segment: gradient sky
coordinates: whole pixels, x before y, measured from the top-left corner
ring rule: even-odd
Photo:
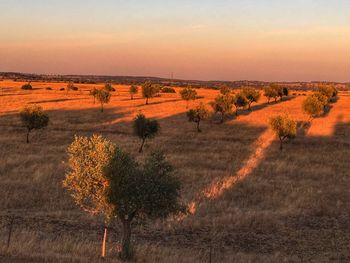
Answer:
[[[304,81],[315,80],[350,81],[350,0],[171,0],[56,0],[0,0],[0,71],[13,71],[54,74],[87,74],[132,75],[170,77],[172,71],[175,78],[213,80],[231,80]]]

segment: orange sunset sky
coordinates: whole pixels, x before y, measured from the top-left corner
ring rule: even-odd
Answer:
[[[9,71],[54,74],[92,74],[149,76],[170,77],[173,71],[174,78],[212,80],[237,80],[298,81],[323,80],[336,81],[350,81],[350,2],[339,0],[330,1],[300,0],[289,1],[263,0],[232,1],[226,0],[207,0],[131,1],[107,0],[95,1],[14,0],[0,2],[1,13],[0,20],[0,71]]]

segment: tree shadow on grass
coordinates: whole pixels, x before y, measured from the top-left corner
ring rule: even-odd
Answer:
[[[82,100],[86,100],[89,98],[75,98],[73,99],[62,99],[46,100],[38,101],[28,102],[28,104],[37,104],[52,103],[58,102],[73,101]]]

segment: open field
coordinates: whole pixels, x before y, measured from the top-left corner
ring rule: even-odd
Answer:
[[[253,106],[253,112],[243,111],[238,118],[233,117],[220,126],[216,117],[202,124],[203,133],[197,134],[194,123],[189,123],[186,118],[186,102],[182,101],[179,94],[165,94],[150,100],[150,105],[145,105],[140,93],[131,101],[127,86],[117,86],[110,103],[105,108],[105,112],[101,113],[98,105],[88,93],[91,88],[98,85],[77,85],[81,91],[58,91],[65,83],[33,83],[34,91],[25,91],[20,89],[22,82],[0,81],[0,261],[11,262],[98,262],[102,232],[102,219],[90,217],[76,207],[69,195],[61,186],[67,167],[67,147],[72,141],[75,134],[88,136],[97,133],[106,137],[141,160],[144,155],[138,154],[139,140],[132,135],[132,120],[140,111],[148,117],[159,119],[162,134],[146,144],[145,153],[161,149],[177,169],[176,173],[183,183],[182,196],[184,202],[191,205],[193,214],[179,220],[172,218],[166,221],[148,222],[134,227],[133,232],[137,249],[136,262],[209,262],[210,257],[215,262],[350,262],[350,93],[341,92],[338,100],[325,115],[299,130],[297,138],[287,144],[282,153],[278,148],[278,142],[268,127],[268,117],[285,112],[299,122],[306,122],[308,118],[302,111],[301,106],[304,96],[297,96],[281,102],[268,104],[265,98]],[[25,144],[25,132],[19,121],[18,112],[26,103],[36,103],[49,113],[50,121],[48,128],[31,133],[31,144]],[[116,262],[116,248],[121,229],[117,223],[109,232],[107,261]],[[208,102],[214,99],[218,91],[198,88],[199,101]],[[13,232],[9,249],[6,249],[9,221],[14,217]]]

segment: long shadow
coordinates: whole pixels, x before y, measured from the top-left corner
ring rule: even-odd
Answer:
[[[257,111],[262,110],[267,107],[276,105],[280,104],[284,102],[290,101],[298,97],[296,96],[289,96],[289,97],[282,99],[284,100],[279,100],[276,102],[272,102],[268,103],[268,102],[256,105],[253,104],[251,107],[251,111],[247,110],[239,111],[239,113],[237,114],[245,116],[248,115],[254,111]]]
[[[139,105],[135,107],[142,107],[146,106],[151,105],[156,105],[168,103],[174,102],[181,101],[181,99],[173,99],[171,100],[165,100],[153,102],[149,102],[147,105],[145,104]]]
[[[28,104],[32,104],[41,103],[39,104],[50,103],[58,102],[71,101],[82,100],[86,100],[89,98],[77,98],[75,99],[62,99],[46,100],[38,101],[28,102]]]

